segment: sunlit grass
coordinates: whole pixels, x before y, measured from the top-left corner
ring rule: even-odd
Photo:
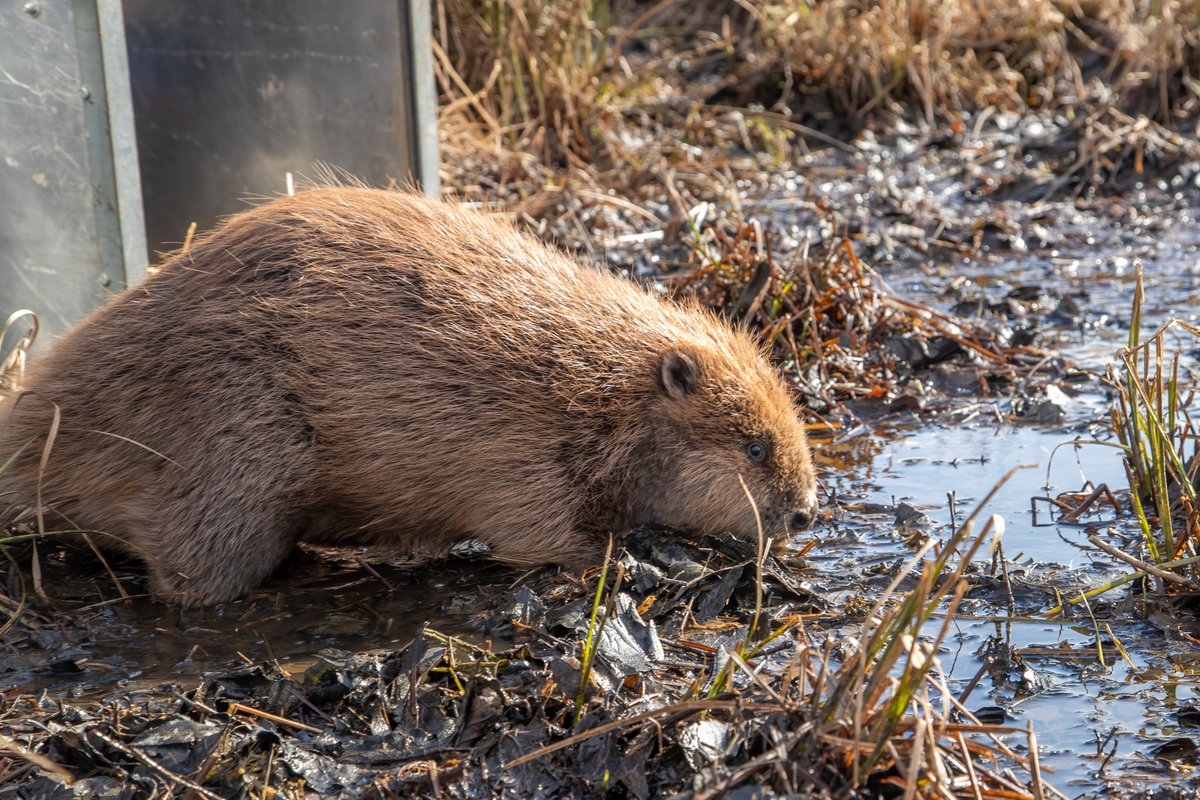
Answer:
[[[680,158],[679,143],[772,154],[776,162],[786,161],[795,143],[846,135],[881,120],[902,117],[963,132],[1000,112],[1054,110],[1081,143],[1076,162],[1064,168],[1063,186],[1122,168],[1142,172],[1145,159],[1187,151],[1190,139],[1170,132],[1200,112],[1200,0],[1017,0],[1007,3],[955,0],[933,3],[865,3],[860,0],[770,0],[761,3],[663,2],[646,5],[600,0],[440,0],[435,16],[443,143],[456,155],[472,147],[487,153],[502,184],[534,180],[525,193],[563,186],[558,176],[571,175],[595,187],[617,186],[626,197],[648,179],[660,180],[658,162]],[[478,171],[447,163],[449,183],[460,191],[477,191]]]
[[[1195,396],[1187,375],[1181,371],[1181,346],[1172,344],[1171,334],[1178,333],[1190,339],[1200,338],[1200,329],[1180,320],[1170,320],[1145,339],[1141,334],[1144,293],[1141,266],[1137,272],[1128,346],[1117,353],[1119,367],[1108,374],[1116,394],[1111,410],[1112,425],[1122,446],[1133,508],[1138,520],[1147,554],[1152,564],[1195,581],[1200,575],[1195,557],[1200,543],[1200,509],[1197,502],[1198,434],[1189,410]]]

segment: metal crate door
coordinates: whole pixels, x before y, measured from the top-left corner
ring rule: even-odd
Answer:
[[[314,176],[320,164],[331,166],[377,187],[417,178],[428,192],[437,194],[436,129],[428,2],[294,0],[123,0],[148,234],[151,248],[160,252],[177,247],[194,221],[202,234],[224,216],[287,190],[289,173],[297,183]]]

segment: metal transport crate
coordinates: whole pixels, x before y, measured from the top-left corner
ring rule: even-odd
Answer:
[[[0,0],[0,324],[15,310],[29,307],[41,320],[43,341],[60,332],[125,286],[138,283],[160,254],[179,247],[193,222],[202,233],[222,217],[316,177],[323,165],[380,187],[415,179],[429,195],[438,195],[436,114],[428,0],[357,0],[353,3],[301,0]]]

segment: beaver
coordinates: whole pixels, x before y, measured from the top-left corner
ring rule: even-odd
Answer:
[[[516,565],[597,563],[610,536],[646,523],[754,538],[808,526],[816,507],[816,481],[806,436],[790,394],[753,339],[697,305],[667,300],[618,275],[579,263],[496,217],[399,191],[318,186],[234,215],[170,259],[141,285],[117,295],[33,360],[19,392],[0,399],[0,456],[19,455],[0,476],[0,491],[53,511],[64,528],[87,530],[146,561],[153,594],[191,607],[236,599],[269,576],[298,542],[389,546],[413,553],[444,554],[459,541],[481,540],[496,559]]]

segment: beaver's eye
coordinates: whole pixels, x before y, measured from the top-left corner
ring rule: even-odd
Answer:
[[[756,441],[748,444],[746,448],[746,452],[749,458],[755,462],[761,462],[766,458],[767,452],[767,448],[761,443]]]

